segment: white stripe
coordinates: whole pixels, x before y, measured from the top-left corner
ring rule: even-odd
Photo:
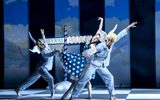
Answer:
[[[160,100],[160,94],[129,94],[126,99],[138,99],[136,100],[142,99],[146,100],[147,98],[147,100],[156,99]]]

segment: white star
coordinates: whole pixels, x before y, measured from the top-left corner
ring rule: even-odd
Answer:
[[[78,69],[76,72],[77,73],[79,73]]]
[[[77,63],[78,64],[80,64],[79,60]]]
[[[72,63],[72,61],[69,61],[69,63]]]
[[[73,75],[75,75],[74,71],[72,74]]]
[[[79,68],[79,66],[76,67]]]
[[[81,68],[82,67],[85,65],[81,64]]]
[[[64,63],[67,65],[68,65],[68,62]]]
[[[67,60],[70,60],[70,58],[67,58]]]
[[[75,61],[76,61],[76,59],[72,60]]]
[[[72,58],[73,58],[72,54],[71,57]]]
[[[73,63],[73,67],[74,66],[77,64]]]
[[[69,65],[69,68],[71,68],[71,65]]]
[[[75,69],[76,68],[72,68],[73,72]]]

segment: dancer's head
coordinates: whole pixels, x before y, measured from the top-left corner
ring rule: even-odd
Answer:
[[[91,38],[91,42],[98,42],[100,39],[100,34],[98,33]]]
[[[37,41],[37,45],[40,49],[44,49],[46,47],[44,41],[42,39],[38,39]]]
[[[117,28],[117,23],[114,28],[108,33],[106,37],[106,40],[107,44],[106,42],[107,46],[111,46],[114,41],[116,41],[117,35],[114,33]]]
[[[115,33],[109,33],[107,36],[106,40],[107,44],[107,46],[111,46],[114,41],[116,40],[117,36]]]

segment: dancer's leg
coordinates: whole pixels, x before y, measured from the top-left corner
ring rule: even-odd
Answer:
[[[22,91],[26,89],[34,83],[40,78],[40,74],[36,71],[30,78],[19,86],[16,90],[17,95],[20,96],[20,94],[21,96],[20,91]]]
[[[108,89],[110,97],[115,96],[114,83],[114,77],[113,76],[107,68],[104,68],[102,67],[98,69],[97,68],[97,72],[103,80],[105,84]]]
[[[88,95],[88,99],[92,99],[92,86],[90,81],[88,81],[87,84]]]
[[[92,75],[95,71],[97,68],[94,66],[90,65],[89,67],[84,70],[85,71],[83,75],[77,83],[75,88],[73,90],[71,99],[72,98],[77,98],[86,84],[90,79]]]
[[[64,94],[61,99],[62,100],[66,99],[65,98],[76,85],[77,81],[73,80],[70,87],[69,88]]]
[[[51,93],[51,98],[53,96],[54,92],[55,92],[53,87],[54,87],[53,77],[52,76],[45,67],[40,67],[38,70],[39,74],[43,77],[45,81],[47,81],[49,88],[49,89]]]

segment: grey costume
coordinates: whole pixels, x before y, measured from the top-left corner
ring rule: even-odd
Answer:
[[[41,76],[43,77],[46,82],[47,80],[48,86],[49,84],[49,89],[52,95],[53,93],[54,95],[54,90],[53,86],[54,88],[54,83],[52,75],[48,72],[48,71],[52,70],[53,62],[53,57],[56,53],[55,51],[51,51],[51,50],[48,45],[45,38],[44,34],[42,34],[43,39],[45,43],[45,48],[40,51],[41,57],[42,55],[42,59],[38,65],[34,74],[25,82],[20,86],[19,86],[18,90],[21,91],[25,90],[27,88],[37,81]]]
[[[98,73],[103,80],[105,84],[108,89],[110,96],[113,95],[115,95],[114,86],[114,78],[113,76],[106,67],[109,66],[110,61],[110,57],[111,53],[114,43],[118,41],[121,38],[126,35],[127,35],[127,31],[125,29],[123,30],[118,34],[115,42],[113,42],[113,43],[110,47],[110,48],[107,47],[105,42],[100,43],[97,45],[96,46],[97,51],[93,56],[92,60],[89,62],[88,63],[89,66],[88,67],[85,71],[83,75],[79,81],[78,82],[72,93],[72,97],[74,98],[78,97],[80,93],[84,87],[86,83],[90,80],[91,75],[96,72]]]

